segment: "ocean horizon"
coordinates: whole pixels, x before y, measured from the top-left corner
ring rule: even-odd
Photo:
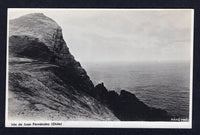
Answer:
[[[190,85],[190,63],[187,61],[182,61],[176,62],[171,62],[104,62],[106,63],[100,62],[87,62],[81,64],[86,70],[91,79],[96,86],[99,83],[103,82],[105,86],[108,90],[114,90],[119,93],[122,89],[129,91],[137,96],[138,98],[149,106],[163,109],[170,113],[172,116],[185,119],[189,119],[189,99],[190,89],[189,91]]]

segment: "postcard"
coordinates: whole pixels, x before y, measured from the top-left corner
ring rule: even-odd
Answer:
[[[193,66],[193,33],[194,9],[126,9],[58,8],[8,8],[7,33],[7,61],[6,96],[6,119],[5,123],[6,127],[60,127],[64,128],[71,127],[100,128],[192,128],[192,88]]]

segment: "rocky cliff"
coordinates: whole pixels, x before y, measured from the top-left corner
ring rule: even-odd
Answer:
[[[63,38],[61,29],[56,22],[42,14],[29,14],[10,21],[9,26],[9,88],[8,115],[10,119],[39,120],[118,120],[112,112],[103,104],[91,96],[89,94],[94,87],[86,72],[70,53],[68,48]]]
[[[66,70],[66,75],[71,79],[69,80],[64,79],[66,80],[64,81],[70,81],[70,83],[74,83],[74,85],[78,85],[76,87],[83,89],[86,91],[90,91],[93,86],[92,82],[90,80],[85,71],[81,66],[79,62],[76,61],[69,51],[69,49],[66,44],[63,38],[62,34],[62,30],[58,24],[53,20],[45,16],[41,13],[36,13],[38,14],[30,14],[19,18],[14,20],[11,20],[9,26],[10,45],[10,49],[9,51],[11,55],[13,51],[14,50],[19,51],[17,54],[25,57],[37,59],[42,59],[45,61],[47,61],[57,65],[61,67],[63,67],[62,70]]]
[[[102,83],[94,87],[92,82],[86,72],[70,53],[62,35],[62,30],[58,24],[53,20],[40,13],[36,13],[34,14],[29,14],[13,20],[10,20],[9,25],[9,90],[8,115],[10,119],[19,119],[21,118],[29,120],[35,119],[54,120],[170,120],[170,117],[166,111],[159,109],[149,107],[139,100],[135,95],[123,90],[118,94],[114,91],[108,91]]]

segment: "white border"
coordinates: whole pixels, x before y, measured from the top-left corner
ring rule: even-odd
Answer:
[[[192,98],[193,92],[192,93],[193,85],[193,48],[194,22],[194,9],[107,9],[95,8],[91,9],[85,8],[61,8],[57,9],[53,8],[8,8],[7,11],[7,47],[6,68],[6,92],[5,121],[5,126],[8,127],[56,127],[67,128],[65,127],[78,128],[128,128],[162,128],[183,129],[191,129],[192,127],[192,102],[193,96]],[[190,50],[191,55],[190,64],[190,95],[189,120],[188,122],[157,122],[137,121],[88,121],[9,121],[8,118],[8,82],[9,78],[8,73],[9,66],[8,61],[9,51],[9,41],[8,43],[9,37],[9,10],[30,10],[28,9],[35,10],[41,10],[39,11],[46,10],[115,10],[119,11],[128,10],[132,10],[136,11],[147,10],[161,11],[163,10],[167,11],[167,10],[171,11],[176,10],[182,10],[186,11],[187,10],[191,11],[191,46]],[[49,126],[37,126],[33,125],[34,122],[37,123],[48,123],[51,125]],[[61,126],[57,125],[52,126],[51,123],[53,122],[58,123],[62,123],[62,125]],[[31,126],[24,126],[23,124],[25,123],[31,123]],[[12,126],[13,122],[17,124],[17,126]],[[22,124],[22,125],[23,126],[18,126],[18,124]]]

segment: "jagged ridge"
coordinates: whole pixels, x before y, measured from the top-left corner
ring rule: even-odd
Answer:
[[[107,105],[120,120],[129,121],[144,121],[142,120],[151,121],[169,121],[171,118],[169,114],[165,111],[161,109],[155,108],[150,107],[145,104],[141,101],[133,94],[125,90],[121,90],[119,94],[114,91],[108,91],[105,87],[103,83],[96,85],[94,89],[94,94],[95,98],[99,99],[101,102]]]

